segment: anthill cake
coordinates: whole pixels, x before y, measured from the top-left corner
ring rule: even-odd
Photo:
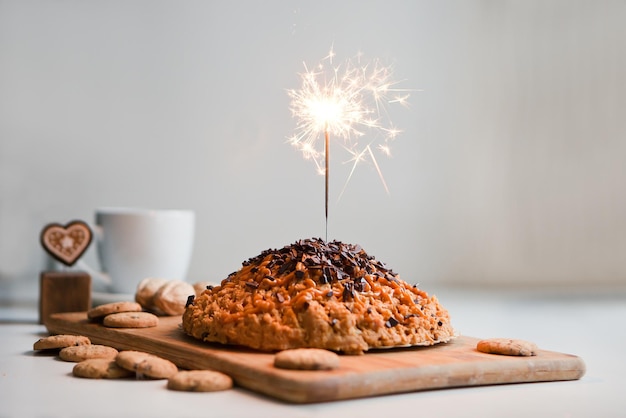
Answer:
[[[272,351],[306,347],[327,349],[348,354],[361,354],[369,349],[411,346],[426,346],[449,341],[454,335],[447,310],[441,306],[436,298],[402,280],[382,263],[366,253],[360,246],[337,241],[327,242],[321,239],[305,239],[277,250],[266,250],[259,255],[244,262],[241,268],[224,279],[219,286],[209,287],[194,299],[190,297],[183,316],[182,326],[185,333],[203,341],[244,346],[265,351]]]

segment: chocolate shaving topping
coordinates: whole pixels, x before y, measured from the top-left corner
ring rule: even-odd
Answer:
[[[345,284],[344,282],[344,287],[342,296],[344,301],[347,301],[353,299],[355,295],[354,286],[354,284],[350,282],[346,282]]]
[[[256,282],[251,281],[244,283],[249,287],[255,289],[259,287],[259,284]]]
[[[195,295],[189,295],[186,302],[185,307],[186,308],[190,305],[192,305],[195,299]]]
[[[321,283],[324,284],[331,283],[332,281],[332,276],[330,267],[323,267],[323,273],[320,279]]]
[[[294,269],[296,264],[296,261],[292,260],[287,261],[289,262],[284,262],[280,267],[278,270],[279,275],[280,274],[283,274],[290,271]]]
[[[361,277],[354,282],[354,290],[359,292],[363,292],[365,289],[365,284],[367,283],[365,279]]]
[[[368,287],[364,275],[370,275],[371,279],[376,281],[379,277],[383,277],[389,281],[397,281],[395,273],[373,257],[369,255],[357,244],[346,244],[339,241],[327,242],[320,238],[311,238],[298,241],[281,249],[267,249],[257,256],[242,262],[243,266],[252,266],[250,269],[251,273],[259,272],[261,265],[271,270],[272,274],[265,277],[271,280],[278,279],[293,272],[296,279],[301,280],[306,276],[304,271],[309,270],[308,277],[322,285],[337,282],[344,284],[343,296],[345,300],[352,298],[358,292],[364,292]],[[258,288],[258,283],[248,284],[252,288]],[[295,268],[300,262],[305,270]]]

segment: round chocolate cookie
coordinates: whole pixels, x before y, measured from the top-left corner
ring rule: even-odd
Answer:
[[[173,390],[199,392],[209,392],[226,390],[232,388],[233,382],[229,376],[220,372],[208,370],[192,370],[190,371],[180,371],[168,379],[167,388]]]
[[[148,353],[130,350],[120,352],[116,357],[115,361],[120,367],[137,373],[138,377],[145,377],[153,379],[167,379],[179,371],[176,365],[168,360]]]
[[[95,307],[91,309],[87,312],[88,319],[93,320],[98,320],[103,318],[108,315],[116,313],[125,312],[137,312],[142,311],[142,307],[139,303],[127,301],[123,301],[119,302],[114,302],[101,305]]]
[[[54,335],[42,338],[33,344],[33,349],[37,351],[40,350],[48,350],[61,349],[67,347],[74,346],[87,345],[91,344],[89,337],[73,335],[60,334],[58,335]]]
[[[114,348],[109,346],[94,344],[74,346],[64,348],[59,352],[59,356],[62,360],[70,362],[80,362],[89,359],[99,358],[108,359],[115,359],[115,358],[119,351]]]
[[[113,359],[95,358],[85,360],[76,364],[73,369],[73,375],[77,377],[97,379],[103,378],[108,379],[122,378],[127,377],[134,376],[134,372],[121,368]]]
[[[158,326],[158,317],[152,313],[146,312],[121,312],[119,313],[111,314],[104,317],[103,324],[104,326],[114,328],[146,328]]]
[[[435,297],[400,279],[400,277],[357,245],[319,239],[306,239],[277,250],[267,250],[243,263],[242,267],[222,281],[220,286],[207,289],[195,297],[189,299],[182,321],[184,332],[200,340],[245,346],[266,351],[272,351],[299,348],[320,348],[352,354],[361,354],[369,349],[408,346],[426,346],[449,341],[455,336],[448,313]]]

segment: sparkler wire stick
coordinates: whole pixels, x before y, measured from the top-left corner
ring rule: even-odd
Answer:
[[[328,241],[328,210],[329,188],[329,162],[330,158],[329,153],[330,145],[328,128],[325,131],[325,229],[325,236],[326,234],[325,240]]]

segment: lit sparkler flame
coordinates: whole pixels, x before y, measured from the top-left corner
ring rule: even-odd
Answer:
[[[314,70],[310,70],[304,62],[305,72],[300,74],[302,83],[300,89],[287,90],[291,101],[290,111],[297,120],[296,133],[287,140],[302,152],[304,158],[314,160],[319,173],[324,174],[326,178],[326,226],[328,222],[329,136],[342,138],[342,146],[350,156],[348,161],[352,163],[352,168],[344,186],[342,193],[359,163],[368,160],[372,162],[387,192],[389,191],[373,151],[377,150],[386,156],[390,156],[390,143],[400,132],[388,122],[387,105],[396,103],[406,105],[409,96],[406,89],[398,89],[394,87],[397,83],[392,80],[392,72],[390,67],[382,66],[378,60],[365,64],[361,64],[361,55],[357,56],[356,63],[347,59],[343,64],[333,65],[334,52],[333,48]],[[323,145],[318,140],[324,138]]]

